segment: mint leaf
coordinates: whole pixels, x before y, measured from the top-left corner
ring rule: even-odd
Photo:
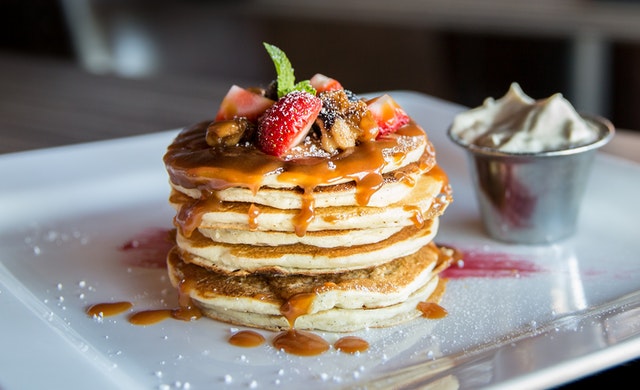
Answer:
[[[305,91],[315,95],[316,91],[310,84],[309,80],[302,81],[295,84],[294,70],[289,60],[284,52],[276,46],[263,42],[263,44],[275,65],[277,76],[277,91],[278,99],[290,92],[298,90],[299,91]]]
[[[311,94],[316,95],[317,92],[315,88],[311,85],[309,80],[305,80],[297,83],[292,90],[305,91]]]
[[[294,70],[289,60],[286,55],[282,50],[275,46],[267,43],[263,43],[275,66],[277,75],[277,89],[278,99],[293,89],[295,79],[294,74]]]

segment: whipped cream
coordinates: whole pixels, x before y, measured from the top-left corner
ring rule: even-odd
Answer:
[[[509,153],[532,153],[567,149],[591,143],[598,139],[598,130],[594,125],[584,120],[561,94],[557,93],[546,99],[535,100],[525,94],[517,83],[512,83],[508,92],[500,99],[487,98],[483,105],[457,115],[452,125],[451,134],[460,139],[464,143],[490,148]]]

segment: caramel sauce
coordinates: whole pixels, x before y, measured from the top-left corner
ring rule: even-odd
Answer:
[[[426,318],[433,319],[438,319],[446,317],[448,313],[444,308],[436,303],[430,302],[419,302],[417,305],[417,309],[422,312],[422,316]]]
[[[325,352],[330,348],[330,344],[321,337],[313,333],[293,329],[289,329],[280,333],[274,337],[272,343],[275,348],[291,354],[302,356],[313,356],[321,354]]]
[[[202,317],[202,313],[200,309],[194,305],[189,293],[194,287],[194,283],[182,281],[179,285],[178,307],[173,309],[165,309],[149,310],[137,312],[129,317],[129,322],[135,325],[151,325],[162,321],[169,318],[185,321],[191,321],[196,320]]]
[[[330,223],[334,223],[340,220],[345,218],[340,218],[340,216],[336,215],[332,215],[334,216],[325,216],[324,215],[323,220]]]
[[[302,293],[291,296],[280,308],[280,313],[286,318],[289,324],[290,328],[294,328],[295,320],[300,316],[308,313],[311,306],[316,296],[316,293]]]
[[[447,246],[446,249],[450,251],[452,251],[451,252],[447,254],[442,251],[441,252],[440,256],[448,256],[451,258],[451,262],[455,263],[456,262],[464,260],[465,256],[463,252],[459,249],[454,247],[451,247]]]
[[[439,181],[443,182],[443,187],[447,187],[449,182],[448,177],[445,171],[438,165],[434,165],[429,171],[429,175],[435,179]]]
[[[411,176],[402,172],[400,172],[396,171],[395,173],[394,171],[394,176],[397,180],[411,188],[415,186],[416,180]],[[424,164],[419,164],[422,165]]]
[[[352,354],[365,351],[369,349],[369,343],[365,340],[361,338],[354,336],[346,336],[341,338],[334,343],[334,347],[338,350],[343,352]]]
[[[441,277],[435,289],[429,297],[427,301],[419,302],[415,308],[421,312],[422,312],[422,317],[430,319],[440,319],[446,317],[448,314],[447,310],[438,304],[446,289],[447,279]],[[437,274],[447,269],[453,262],[461,259],[462,254],[459,250],[447,247],[438,247],[434,242],[430,242],[428,245],[437,250],[438,254],[437,262],[433,272]]]
[[[287,319],[290,329],[282,332],[275,336],[272,343],[275,348],[291,354],[302,356],[313,356],[318,355],[326,351],[330,348],[330,344],[320,336],[309,332],[296,330],[294,326],[296,319],[300,316],[308,313],[316,296],[316,293],[300,293],[292,296],[280,307],[281,314]]]
[[[408,151],[424,144],[431,151],[429,160],[434,160],[433,148],[430,147],[423,130],[414,121],[399,129],[392,135],[373,141],[366,141],[349,150],[327,158],[312,157],[289,160],[267,155],[252,146],[239,146],[211,147],[206,141],[206,128],[210,122],[202,122],[182,131],[168,148],[164,160],[171,182],[188,189],[197,189],[201,192],[203,200],[195,200],[182,205],[174,221],[187,238],[195,228],[207,208],[212,206],[207,199],[217,191],[232,187],[240,187],[247,188],[255,194],[264,183],[264,178],[275,175],[280,182],[303,189],[303,202],[299,215],[295,218],[296,234],[304,235],[308,225],[315,217],[313,195],[314,190],[321,185],[329,185],[346,180],[355,181],[358,205],[365,206],[371,197],[380,187],[383,182],[382,172],[389,163],[401,161]]]
[[[306,229],[313,219],[315,215],[315,200],[312,194],[310,189],[305,189],[302,199],[302,203],[300,211],[294,218],[293,223],[294,221],[295,231],[296,235],[301,237],[306,234]]]
[[[202,317],[202,313],[200,309],[195,306],[191,303],[189,305],[180,307],[171,311],[171,316],[175,319],[186,321],[191,321],[196,320]],[[189,298],[190,302],[192,300]]]
[[[179,285],[179,295],[178,299],[179,307],[171,311],[171,316],[176,319],[186,321],[196,320],[202,317],[202,312],[198,307],[194,305],[189,293],[194,287],[195,283],[182,280]]]
[[[435,273],[439,273],[448,269],[450,265],[456,262],[463,260],[464,257],[463,252],[455,248],[452,248],[448,246],[444,246],[439,248],[433,241],[428,245],[438,248],[438,259],[436,267],[433,272]]]
[[[261,345],[265,342],[265,338],[260,334],[254,331],[247,330],[243,330],[235,333],[228,339],[229,343],[235,346],[244,347],[246,348],[251,347],[256,347]]]
[[[129,317],[129,322],[135,325],[150,325],[164,320],[168,318],[172,318],[185,321],[190,321],[198,319],[202,317],[202,313],[198,307],[193,304],[190,295],[190,291],[194,288],[193,284],[183,281],[179,286],[179,291],[178,308],[172,309],[162,309],[141,311],[133,314]],[[116,315],[128,310],[133,306],[131,302],[124,302],[103,303],[95,304],[88,308],[87,314],[91,316],[103,316],[103,317]]]
[[[172,310],[168,309],[158,309],[156,310],[148,310],[137,312],[133,314],[129,317],[129,322],[135,325],[140,325],[142,326],[151,325],[172,317]]]
[[[96,316],[107,317],[117,315],[122,313],[128,310],[133,306],[132,303],[124,301],[119,302],[101,303],[90,306],[87,310],[87,314],[90,316]]]
[[[249,208],[248,219],[249,217],[249,223],[248,223],[250,231],[255,231],[258,227],[257,223],[257,219],[260,214],[260,210],[253,202]]]
[[[411,205],[404,205],[403,208],[404,210],[412,213],[412,215],[411,219],[415,227],[420,228],[424,226],[426,220],[424,215],[420,207],[415,206]]]
[[[204,213],[209,210],[216,210],[220,208],[221,202],[215,195],[210,195],[204,198],[198,199],[192,199],[182,194],[174,193],[172,196],[172,201],[180,202],[184,206],[179,209],[175,217],[174,221],[185,237],[190,237],[191,233],[200,225]]]
[[[364,205],[368,204],[371,197],[378,189],[382,187],[384,180],[382,174],[374,173],[369,173],[357,181],[356,194],[356,200],[359,205]]]

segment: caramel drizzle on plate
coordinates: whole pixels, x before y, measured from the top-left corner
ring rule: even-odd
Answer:
[[[272,343],[274,347],[287,353],[302,356],[315,356],[325,352],[331,348],[331,344],[317,334],[307,331],[298,330],[294,327],[297,318],[311,313],[314,300],[319,292],[326,288],[336,288],[335,283],[326,283],[310,292],[295,293],[287,298],[280,298],[280,312],[287,321],[289,327],[273,337]],[[182,280],[178,286],[178,307],[174,309],[159,309],[138,311],[129,316],[129,323],[136,325],[151,325],[170,318],[185,321],[193,321],[202,317],[202,313],[192,300],[191,295],[197,287],[197,282],[189,282]],[[416,306],[416,310],[420,311],[423,317],[429,319],[439,319],[448,315],[447,311],[437,303],[444,293],[446,282],[441,278],[435,291],[424,301],[419,302]],[[118,302],[101,303],[90,306],[87,310],[87,314],[92,317],[104,317],[116,315],[129,310],[132,306],[131,302],[122,301]],[[259,333],[252,330],[240,330],[227,339],[230,344],[241,347],[257,347],[263,344],[267,340]],[[369,347],[369,343],[360,337],[352,336],[343,336],[332,345],[335,349],[344,353],[354,354],[366,351]],[[439,252],[435,273],[438,273],[452,262],[459,258],[460,252],[452,248],[440,249],[432,241],[429,245]],[[256,297],[256,299],[269,299],[269,297]]]

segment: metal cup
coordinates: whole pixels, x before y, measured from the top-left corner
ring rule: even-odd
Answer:
[[[584,115],[583,118],[597,127],[600,136],[594,143],[569,149],[535,153],[507,153],[490,148],[467,144],[449,131],[449,138],[468,152],[468,160],[483,223],[485,229],[490,236],[501,241],[522,244],[538,244],[551,243],[571,236],[575,233],[580,207],[596,150],[607,143],[614,135],[614,127],[607,119]]]

